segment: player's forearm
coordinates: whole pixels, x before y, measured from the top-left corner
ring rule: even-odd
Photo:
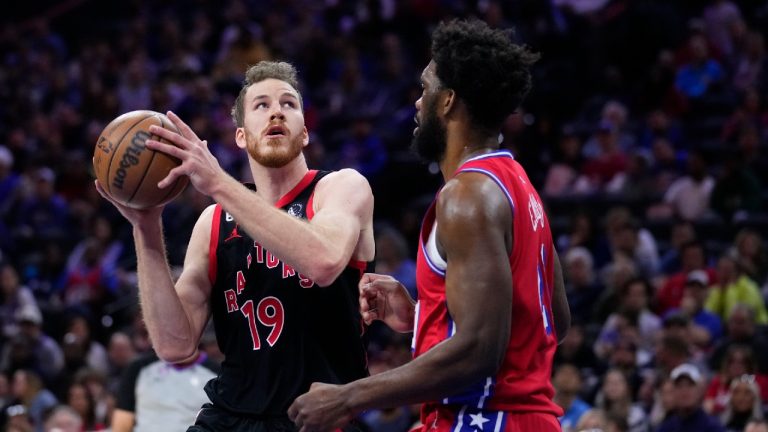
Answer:
[[[242,229],[257,241],[262,247],[290,265],[298,272],[308,277],[322,286],[330,284],[346,267],[357,239],[353,238],[339,238],[323,231],[323,227],[310,225],[307,221],[294,217],[276,208],[232,178],[228,177],[220,181],[213,194],[213,198],[222,205],[223,209],[232,215]]]
[[[364,379],[353,382],[344,386],[350,411],[353,415],[368,409],[392,407],[438,400],[459,393],[470,386],[481,382],[487,377],[496,375],[499,366],[497,361],[496,348],[489,346],[479,338],[471,337],[461,339],[456,335],[405,365]]]
[[[137,267],[140,301],[144,320],[154,348],[159,357],[167,361],[174,361],[189,357],[196,348],[197,344],[187,315],[176,292],[167,260],[161,224],[159,220],[158,223],[134,228],[134,235],[137,257]]]

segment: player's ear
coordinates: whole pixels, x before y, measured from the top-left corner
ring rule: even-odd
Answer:
[[[309,141],[309,135],[306,126],[304,126],[302,133],[303,140],[302,138],[303,147],[305,147],[308,145]]]
[[[244,149],[247,147],[246,142],[245,129],[242,127],[238,127],[235,131],[235,140],[238,147]]]
[[[456,102],[456,92],[452,89],[446,89],[442,91],[445,95],[443,100],[442,107],[443,115],[447,115],[453,108]]]

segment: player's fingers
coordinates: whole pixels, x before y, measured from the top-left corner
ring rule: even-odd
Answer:
[[[186,151],[182,148],[178,146],[161,142],[156,140],[148,139],[145,144],[146,144],[147,148],[158,151],[183,160],[186,155]]]
[[[181,135],[175,131],[167,129],[163,127],[156,125],[152,125],[149,127],[149,131],[153,136],[149,139],[154,141],[158,141],[158,139],[152,139],[157,138],[164,139],[173,143],[178,147],[185,148],[189,147],[188,141]]]
[[[200,142],[200,140],[192,129],[179,117],[174,113],[172,111],[168,111],[166,114],[170,120],[174,123],[179,130],[180,134],[184,137],[194,142]]]
[[[180,176],[185,174],[183,165],[180,165],[170,171],[168,175],[157,184],[158,188],[162,189],[172,184]]]

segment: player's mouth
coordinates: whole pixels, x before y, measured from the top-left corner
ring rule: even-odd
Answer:
[[[416,123],[416,126],[413,131],[413,136],[415,136],[418,132],[418,131],[420,124],[417,113],[415,114],[413,118],[415,123]]]
[[[265,133],[265,137],[268,138],[278,138],[283,137],[288,135],[287,133],[287,129],[280,125],[273,125],[268,128]]]

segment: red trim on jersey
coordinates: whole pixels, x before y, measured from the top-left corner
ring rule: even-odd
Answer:
[[[318,172],[317,170],[309,170],[300,181],[297,185],[283,196],[278,201],[275,205],[276,208],[281,208],[283,207],[295,199],[314,179]]]
[[[220,204],[216,204],[214,211],[211,229],[209,248],[209,264],[208,273],[209,279],[212,285],[215,283],[217,268],[217,250],[222,208]]]
[[[313,206],[314,190],[313,190],[307,202],[307,206],[306,211],[307,220],[311,220],[314,216],[315,212]]]
[[[358,260],[350,259],[350,260],[347,266],[359,270],[361,278],[364,273],[367,267],[367,262]]]

